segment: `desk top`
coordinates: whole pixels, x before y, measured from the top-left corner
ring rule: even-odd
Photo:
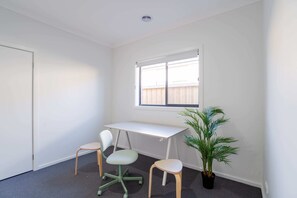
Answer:
[[[150,123],[134,122],[118,122],[120,123],[116,123],[105,125],[105,127],[115,129],[131,132],[147,135],[164,138],[169,138],[173,136],[186,130],[188,128],[170,126],[166,125],[154,124]]]

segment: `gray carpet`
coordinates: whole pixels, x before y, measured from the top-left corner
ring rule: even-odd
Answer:
[[[97,194],[98,186],[102,183],[110,181],[100,181],[95,153],[93,153],[80,157],[79,162],[78,176],[74,176],[74,160],[70,160],[35,172],[30,172],[1,181],[0,182],[0,198],[88,198],[98,198]],[[262,198],[260,189],[218,177],[216,178],[214,190],[203,189],[200,172],[187,168],[183,168],[183,177],[182,198]],[[149,168],[156,159],[151,158],[146,156],[140,155],[136,163],[129,166],[129,172],[132,175],[141,175],[145,178],[143,185],[138,185],[138,182],[127,182],[126,186],[129,192],[129,198],[143,198],[147,197],[148,185],[148,174]],[[153,176],[152,197],[157,198],[175,198],[175,180],[173,176],[168,175],[167,185],[164,188],[161,184],[162,178],[162,172],[156,169]],[[121,184],[116,184],[108,190],[103,193],[102,198],[106,197],[111,198],[121,198],[123,195]],[[103,163],[104,171],[114,173],[117,167],[111,166]],[[110,147],[109,152],[112,152]]]

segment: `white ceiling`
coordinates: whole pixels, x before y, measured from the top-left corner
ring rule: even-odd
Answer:
[[[204,18],[238,8],[250,4],[259,0],[145,0],[54,0],[0,0],[0,5],[16,12],[66,31],[107,46],[115,47],[170,29]],[[150,23],[145,23],[140,20],[143,15],[151,15],[153,19]]]

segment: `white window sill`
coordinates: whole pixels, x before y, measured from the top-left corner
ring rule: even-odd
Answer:
[[[166,111],[177,112],[181,112],[185,110],[185,108],[194,109],[198,109],[194,107],[174,107],[166,106],[168,107],[152,106],[134,106],[134,109],[138,110],[153,111]]]

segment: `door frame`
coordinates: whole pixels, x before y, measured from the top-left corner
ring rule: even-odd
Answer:
[[[38,88],[36,79],[38,79],[37,76],[37,71],[35,67],[35,64],[34,59],[35,53],[33,50],[29,49],[25,49],[24,47],[9,43],[1,42],[0,40],[0,47],[8,48],[26,52],[31,53],[32,59],[32,169],[33,171],[37,170],[37,166],[38,167],[36,158],[37,144],[38,125],[37,118],[38,113],[37,108],[38,107],[37,102],[37,88]]]

